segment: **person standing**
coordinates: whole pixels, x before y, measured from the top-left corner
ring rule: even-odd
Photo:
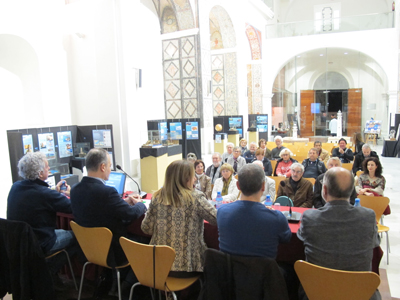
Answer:
[[[332,137],[337,136],[337,119],[336,119],[334,114],[331,114],[331,118],[332,118],[329,124],[329,129]]]

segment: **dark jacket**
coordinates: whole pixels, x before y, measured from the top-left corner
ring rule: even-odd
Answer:
[[[204,282],[202,291],[199,297],[200,300],[258,299],[259,300],[263,299],[286,300],[288,296],[285,281],[275,260],[264,257],[248,257],[231,255],[212,249],[205,250]]]
[[[126,226],[132,221],[143,215],[147,209],[143,203],[138,203],[131,207],[126,201],[121,199],[116,189],[112,187],[107,186],[98,179],[90,177],[83,177],[82,181],[73,187],[70,194],[72,211],[75,218],[75,222],[84,227],[106,227],[113,233],[112,248],[108,256],[108,261],[110,265],[124,263],[125,256],[119,243],[119,237],[128,235]],[[114,261],[114,257],[113,252],[115,252],[115,257],[117,261]]]
[[[273,174],[273,176],[277,176],[276,171],[277,168],[280,162],[284,160],[281,158],[279,159],[278,159],[276,164],[275,167]],[[293,162],[291,163],[297,163],[298,161],[292,158],[289,159]]]
[[[339,151],[339,147],[335,148],[334,148],[332,152],[332,157],[338,157],[341,161],[343,163],[349,163],[354,160],[354,155],[351,149],[347,148],[346,149],[344,153],[342,155]]]
[[[320,175],[319,175],[315,182],[314,186],[313,199],[313,204],[314,208],[318,208],[323,207],[326,203],[326,202],[322,197],[321,190],[322,192],[322,186],[323,180],[325,173]],[[355,201],[355,198],[357,198],[357,194],[355,188],[356,187],[353,187],[353,191],[350,197],[350,204],[353,205],[354,205]]]
[[[362,163],[365,159],[365,158],[362,152],[361,152],[355,156],[354,161],[353,167],[352,170],[354,174],[354,175],[358,172],[356,171],[362,170]],[[379,157],[375,151],[371,151],[370,156],[371,157],[375,157],[379,159]]]
[[[251,163],[255,158],[256,160],[256,151],[253,152],[253,153],[249,150],[247,151],[246,151],[243,157],[246,159],[246,163]]]
[[[14,300],[52,300],[56,299],[50,274],[44,256],[37,239],[32,229],[27,223],[23,222],[0,219],[0,298],[4,296],[7,292],[12,294]]]
[[[277,194],[277,197],[282,196],[287,196],[292,200],[295,207],[302,207],[311,208],[313,204],[313,187],[310,181],[302,177],[298,183],[296,193],[293,189],[290,182],[290,178],[284,179],[279,186]]]
[[[272,174],[272,165],[269,159],[264,157],[263,158],[262,163],[263,163],[265,175],[267,176],[271,176]],[[257,160],[258,159],[256,158],[251,161],[253,162]]]
[[[31,226],[39,242],[44,253],[49,252],[56,240],[55,229],[57,228],[56,221],[56,212],[71,213],[71,204],[69,199],[62,194],[54,190],[49,189],[48,184],[40,179],[33,180],[22,180],[14,183],[10,191],[8,196],[7,219],[26,222]]]
[[[359,155],[357,154],[362,153],[362,146],[366,143],[360,142],[355,144],[355,149],[354,156]]]
[[[324,173],[327,171],[326,167],[323,161],[322,161],[318,159],[316,160],[317,166],[317,173],[318,173],[316,177],[315,178]],[[303,159],[302,165],[304,166],[305,170],[305,172],[307,168],[310,163],[310,159],[308,158],[304,160]]]

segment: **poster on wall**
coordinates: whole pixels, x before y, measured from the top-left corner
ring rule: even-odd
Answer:
[[[198,126],[198,122],[186,122],[186,135],[188,140],[195,140],[199,138],[199,136],[198,131],[199,133]]]
[[[38,134],[38,139],[40,152],[41,152],[45,155],[47,159],[54,159],[55,157],[54,138],[54,137],[53,133],[41,133],[43,134]]]
[[[111,131],[110,129],[101,129],[92,131],[94,148],[112,148]]]
[[[172,122],[174,123],[170,123],[170,136],[172,140],[181,140],[182,138],[182,123],[180,122]]]
[[[66,131],[62,132],[57,132],[58,145],[59,151],[59,157],[62,158],[73,156],[72,139],[72,135],[71,131]]]
[[[167,122],[161,122],[159,123],[158,124],[158,129],[160,133],[160,136],[161,140],[167,140],[168,138],[167,132],[168,134]]]
[[[29,152],[33,152],[33,138],[31,134],[27,134],[29,135],[22,135],[23,149],[23,153],[25,154]]]

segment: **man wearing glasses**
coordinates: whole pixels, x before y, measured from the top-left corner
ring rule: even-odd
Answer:
[[[233,156],[228,158],[227,163],[231,165],[233,167],[235,174],[238,173],[243,166],[246,165],[246,160],[241,155],[241,147],[237,146],[233,148]]]

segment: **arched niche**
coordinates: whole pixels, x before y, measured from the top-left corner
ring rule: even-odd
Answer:
[[[211,50],[232,48],[236,46],[236,37],[232,21],[229,15],[223,7],[216,5],[211,10],[209,15],[210,25],[210,46]]]

